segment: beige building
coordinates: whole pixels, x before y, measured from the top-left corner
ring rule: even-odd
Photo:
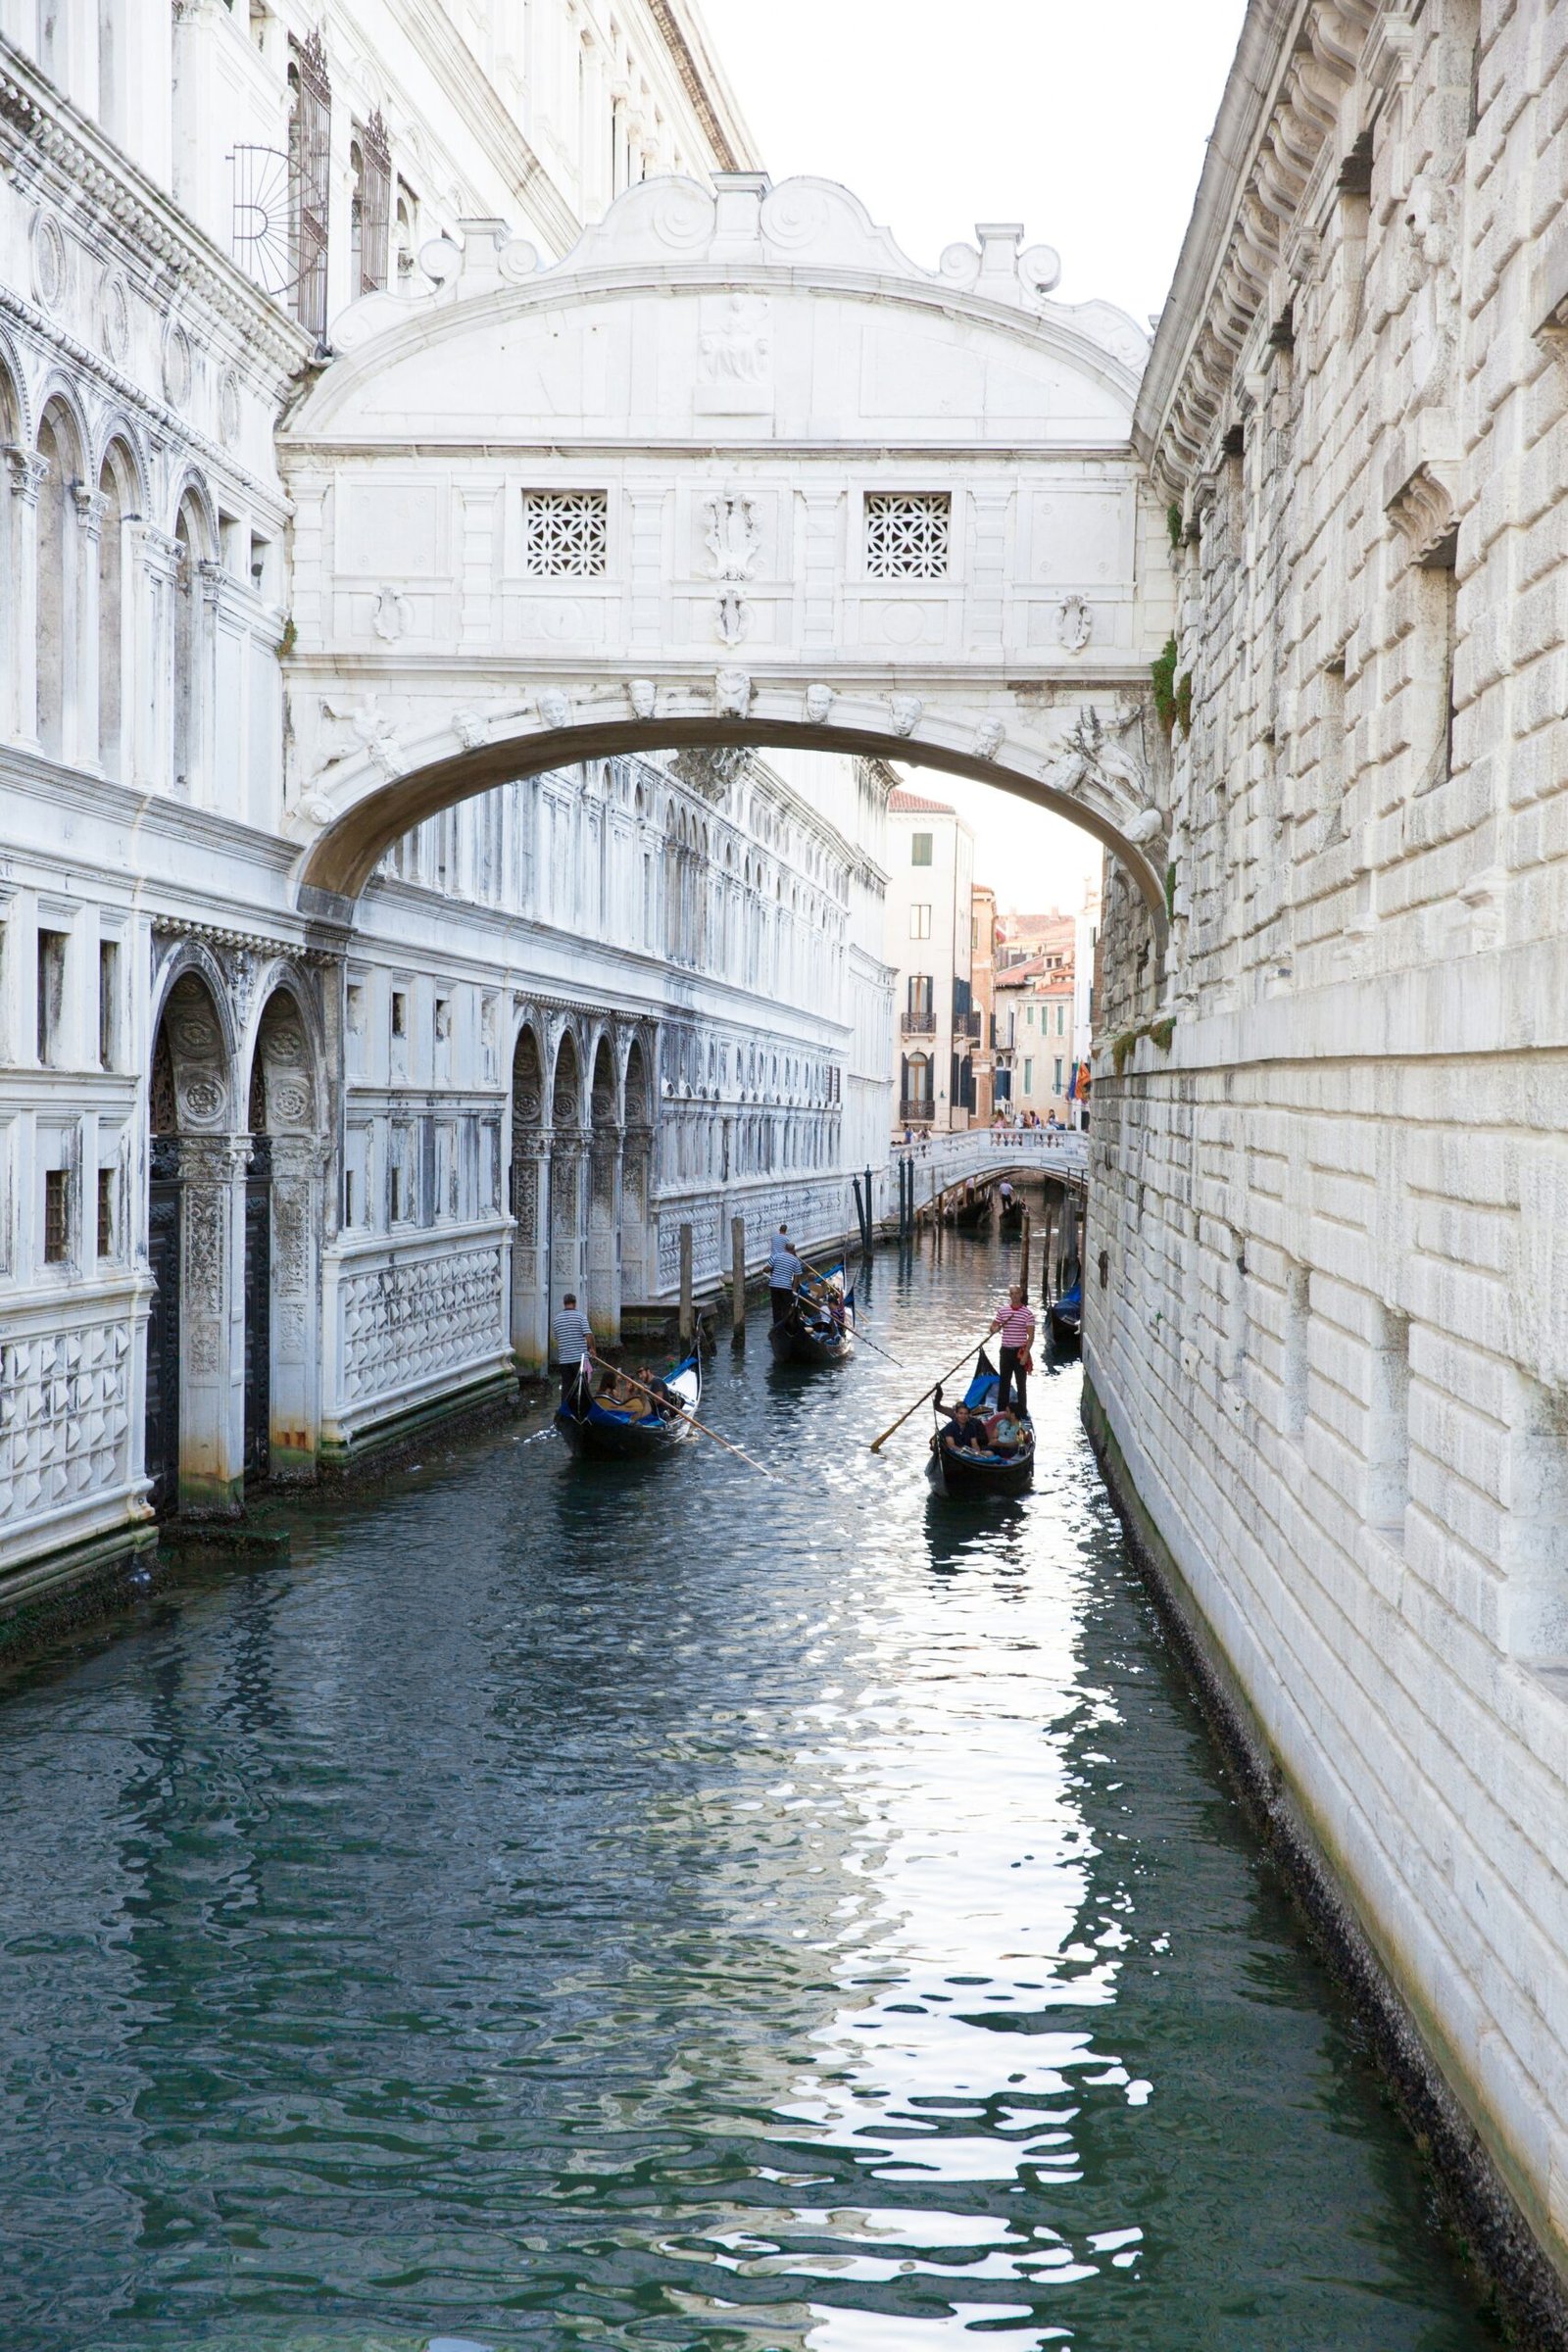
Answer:
[[[996,1012],[999,1053],[1005,1051],[1010,1077],[1007,1103],[1017,1119],[1068,1124],[1073,1059],[1075,974],[1071,957],[1054,953],[1030,956],[1003,968],[996,978]]]
[[[894,968],[898,1069],[898,1125],[929,1133],[966,1129],[975,1114],[974,1050],[980,1043],[980,1018],[973,1006],[973,835],[950,805],[900,788],[892,791],[887,808],[886,963]]]

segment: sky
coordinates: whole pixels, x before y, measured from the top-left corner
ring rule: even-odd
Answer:
[[[1057,300],[1108,299],[1147,326],[1168,288],[1245,10],[1242,0],[699,0],[766,169],[776,182],[797,172],[825,175],[847,183],[916,263],[933,268],[945,245],[971,237],[976,220],[1021,220],[1029,243],[1051,243],[1062,257]],[[1100,872],[1100,848],[1069,826],[981,784],[926,775],[918,786],[956,807],[977,832],[976,875],[1000,888],[1004,906],[1027,910],[1081,903],[1083,877]]]

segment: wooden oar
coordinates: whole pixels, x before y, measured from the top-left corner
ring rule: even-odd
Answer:
[[[899,1359],[873,1340],[859,1327],[858,1320],[853,1328],[853,1335],[857,1340],[872,1347],[874,1350],[901,1369],[905,1368]],[[825,1288],[831,1287],[831,1276],[811,1266],[808,1261],[801,1260],[805,1271]]]
[[[628,1373],[621,1371],[616,1374],[620,1381],[646,1397],[659,1409],[674,1413],[727,1451],[734,1454],[770,1483],[781,1483],[771,1472],[737,1446],[721,1437],[704,1424],[692,1413],[671,1398],[655,1396],[652,1392]]]
[[[935,1396],[938,1390],[983,1348],[986,1343],[984,1339],[968,1350],[949,1371],[945,1373],[870,1445],[872,1453],[879,1451],[888,1439],[925,1402]]]

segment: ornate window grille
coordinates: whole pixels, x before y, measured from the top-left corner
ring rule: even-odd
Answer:
[[[358,264],[357,292],[365,295],[384,288],[388,282],[392,194],[392,172],[389,142],[382,115],[376,110],[358,133],[355,145],[358,161],[354,200]]]
[[[325,336],[327,293],[327,244],[330,187],[330,82],[320,34],[313,30],[302,43],[291,43],[289,81],[291,100],[288,158],[289,203],[289,262],[291,306],[298,322],[320,341]]]
[[[919,578],[925,579],[945,577],[949,569],[951,500],[949,493],[869,493],[865,500],[865,544],[867,576],[872,579]]]
[[[582,578],[604,576],[608,567],[608,494],[603,491],[524,492],[524,568],[528,576],[546,578]]]

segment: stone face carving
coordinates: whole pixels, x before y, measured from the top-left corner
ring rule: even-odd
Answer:
[[[807,688],[805,700],[808,719],[814,724],[824,724],[831,713],[836,698],[835,691],[823,683],[813,683]]]
[[[753,578],[760,546],[753,499],[742,494],[725,493],[709,498],[703,504],[708,519],[706,538],[712,564],[712,576],[719,581],[746,581]]]
[[[1001,747],[1004,732],[1003,721],[992,719],[985,722],[976,732],[974,747],[977,758],[988,760],[993,760]]]
[[[488,738],[488,723],[482,714],[468,708],[455,712],[452,723],[453,729],[466,750],[478,749]]]
[[[924,706],[920,699],[909,696],[895,696],[889,699],[893,730],[899,737],[907,737],[912,734],[922,715]]]
[[[544,726],[553,731],[565,728],[570,722],[571,710],[568,695],[559,690],[545,690],[540,693],[537,699],[539,713]]]
[[[655,717],[657,710],[657,687],[654,681],[646,679],[633,679],[628,683],[627,694],[634,715],[641,719],[650,720]]]
[[[714,699],[718,715],[744,718],[749,715],[753,692],[753,681],[749,674],[737,668],[726,668],[716,673],[714,681]]]
[[[1092,639],[1094,622],[1093,611],[1086,598],[1078,593],[1065,598],[1059,610],[1057,629],[1058,641],[1067,652],[1076,654],[1086,649]]]

